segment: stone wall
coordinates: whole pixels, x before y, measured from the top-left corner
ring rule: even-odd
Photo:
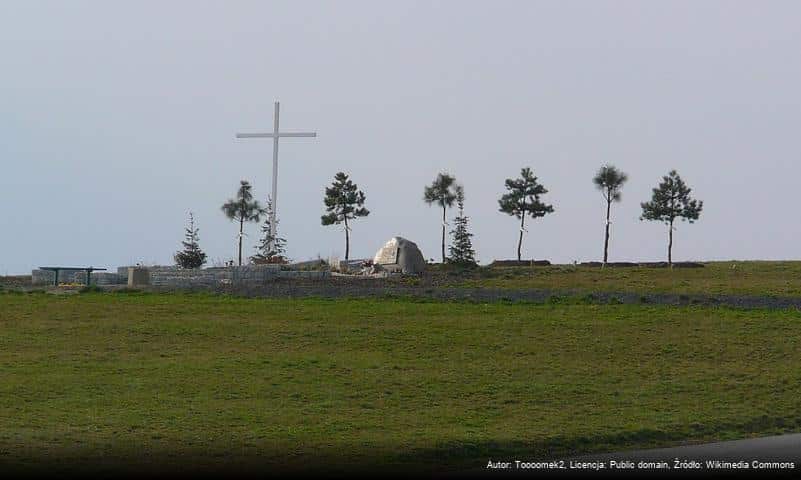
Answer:
[[[122,276],[117,273],[111,272],[104,272],[100,271],[91,273],[92,285],[100,286],[107,285],[119,285],[127,283],[127,271],[125,276]],[[73,283],[84,284],[86,283],[86,271],[81,271],[74,274],[73,279]]]
[[[313,279],[326,278],[330,275],[328,271],[305,270],[291,270],[285,265],[269,264],[267,265],[252,265],[237,267],[214,267],[203,269],[182,269],[172,266],[138,267],[148,269],[150,276],[150,285],[157,287],[182,288],[205,287],[216,287],[224,285],[255,286],[263,285],[278,278],[290,278]],[[128,273],[128,266],[118,267],[116,272],[92,272],[92,284],[100,286],[107,285],[127,285]],[[62,270],[59,274],[59,283],[72,283],[85,284],[86,274],[84,270]],[[41,286],[52,285],[54,280],[54,271],[32,270],[32,284]]]
[[[172,270],[150,270],[150,283],[152,286],[165,287],[188,288],[196,286],[209,287],[214,287],[221,284],[230,283],[231,275],[229,271],[210,269],[193,269],[185,270],[176,269]]]
[[[176,266],[143,266],[122,266],[117,268],[117,274],[124,277],[127,282],[128,272],[128,268],[132,267],[139,268],[147,268],[151,273],[156,272],[170,272],[180,270],[180,268]]]
[[[251,285],[255,286],[262,285],[279,278],[326,278],[330,273],[326,271],[310,271],[284,270],[281,265],[268,264],[236,267],[230,267],[199,269],[181,269],[171,268],[167,269],[159,268],[150,269],[150,282],[152,286],[161,287],[182,288],[205,287],[209,288],[224,285]]]

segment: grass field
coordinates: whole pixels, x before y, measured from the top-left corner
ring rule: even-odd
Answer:
[[[271,465],[292,469],[321,468],[370,469],[382,464],[405,468],[480,469],[490,457],[523,459],[801,430],[801,316],[800,312],[640,305],[552,305],[441,303],[392,300],[264,300],[193,294],[83,294],[70,296],[0,293],[0,465],[36,469],[60,464],[98,469],[129,464],[137,468],[225,467],[231,469]]]
[[[678,268],[674,269],[637,267],[631,268],[608,268],[604,269],[588,267],[560,266],[521,268],[482,268],[468,276],[460,275],[446,276],[446,283],[456,286],[485,287],[496,288],[572,290],[583,292],[602,292],[665,293],[683,294],[781,296],[801,296],[801,262],[784,261],[780,262],[756,261],[732,262],[708,262],[705,268]]]

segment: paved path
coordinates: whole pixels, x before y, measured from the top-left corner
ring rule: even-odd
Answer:
[[[590,459],[609,460],[617,459],[656,460],[672,461],[676,458],[692,460],[717,460],[734,461],[745,460],[750,462],[754,460],[765,461],[779,461],[794,462],[801,467],[801,433],[785,435],[721,442],[665,448],[591,455],[578,457],[582,460]]]

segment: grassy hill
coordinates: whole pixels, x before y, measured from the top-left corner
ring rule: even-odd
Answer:
[[[68,296],[4,293],[0,303],[0,468],[47,469],[63,467],[161,469],[225,468],[251,470],[255,468],[373,470],[380,466],[414,470],[480,469],[490,459],[527,459],[801,430],[801,384],[797,381],[801,355],[801,314],[794,310],[752,310],[644,305],[530,305],[417,302],[406,300],[267,300],[193,294],[84,294]]]

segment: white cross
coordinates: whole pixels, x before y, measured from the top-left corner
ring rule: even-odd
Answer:
[[[276,214],[277,210],[277,187],[278,165],[278,146],[280,137],[316,137],[316,132],[279,132],[279,102],[276,101],[274,105],[274,128],[272,133],[237,133],[236,138],[273,138],[273,164],[272,187],[272,211],[270,217],[270,233],[271,239],[269,247],[273,250],[275,240],[277,236]]]

